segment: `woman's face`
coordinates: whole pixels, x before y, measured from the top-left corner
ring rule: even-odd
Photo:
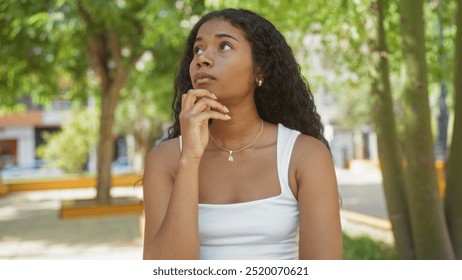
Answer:
[[[194,89],[201,88],[206,89],[212,92],[222,101],[232,98],[240,97],[246,94],[253,94],[255,87],[255,79],[254,68],[252,60],[251,47],[242,30],[235,27],[230,22],[214,19],[203,24],[198,31],[194,46],[194,57],[190,65],[189,70],[192,84]]]

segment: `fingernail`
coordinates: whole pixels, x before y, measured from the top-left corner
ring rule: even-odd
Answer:
[[[216,95],[212,93],[211,94],[213,99],[217,100],[218,99]]]
[[[224,111],[227,113],[229,113],[229,109],[225,106],[223,106]]]
[[[228,120],[232,118],[228,115],[226,114],[225,113],[225,118],[229,119]]]

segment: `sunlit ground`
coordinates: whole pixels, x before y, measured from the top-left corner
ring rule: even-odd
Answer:
[[[82,199],[94,197],[95,193],[94,189],[79,189],[75,190],[63,190],[17,193],[10,194],[0,199],[0,259],[141,259],[142,245],[138,215],[128,215],[84,218],[61,220],[59,217],[60,201],[67,199]],[[140,188],[128,187],[113,189],[112,193],[113,197],[122,196],[134,196],[141,197]]]

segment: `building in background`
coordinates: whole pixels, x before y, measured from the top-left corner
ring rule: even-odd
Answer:
[[[62,125],[71,116],[70,106],[70,102],[61,100],[53,101],[50,107],[45,109],[42,106],[32,103],[29,98],[23,98],[22,102],[26,107],[25,112],[16,112],[0,115],[0,171],[6,168],[17,167],[23,168],[24,170],[40,168],[43,163],[36,155],[36,149],[41,145],[45,143],[43,136],[46,131],[51,133],[59,131]],[[118,136],[114,138],[114,156],[113,171],[116,173],[127,173],[131,172],[131,167],[129,163],[127,148],[127,137],[123,136]],[[96,172],[96,152],[92,151],[89,156],[86,171],[92,172]]]
[[[14,165],[26,165],[31,164],[37,160],[35,153],[36,148],[40,145],[44,143],[43,132],[55,132],[59,130],[63,121],[69,116],[69,103],[65,101],[54,101],[51,108],[47,110],[43,110],[41,106],[36,105],[31,102],[29,98],[25,98],[21,101],[26,105],[27,110],[25,112],[11,113],[7,113],[0,116],[0,169]]]

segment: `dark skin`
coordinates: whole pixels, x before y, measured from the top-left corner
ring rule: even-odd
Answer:
[[[183,95],[180,122],[182,138],[182,150],[178,138],[169,140],[153,148],[147,158],[143,182],[146,220],[145,233],[144,259],[199,259],[198,203],[227,204],[245,202],[277,196],[281,191],[277,170],[276,151],[278,127],[270,123],[263,123],[263,132],[251,146],[234,155],[234,163],[227,162],[228,153],[220,149],[210,139],[211,132],[220,147],[232,150],[237,150],[253,142],[261,127],[261,121],[254,102],[255,89],[262,77],[257,66],[252,61],[250,44],[242,31],[226,21],[210,20],[200,27],[196,40],[194,58],[190,65],[190,74],[193,88]],[[330,153],[324,144],[310,136],[300,135],[296,141],[289,168],[289,185],[294,196],[299,202],[300,224],[299,259],[340,259],[342,255],[342,238],[339,212],[337,183]]]

